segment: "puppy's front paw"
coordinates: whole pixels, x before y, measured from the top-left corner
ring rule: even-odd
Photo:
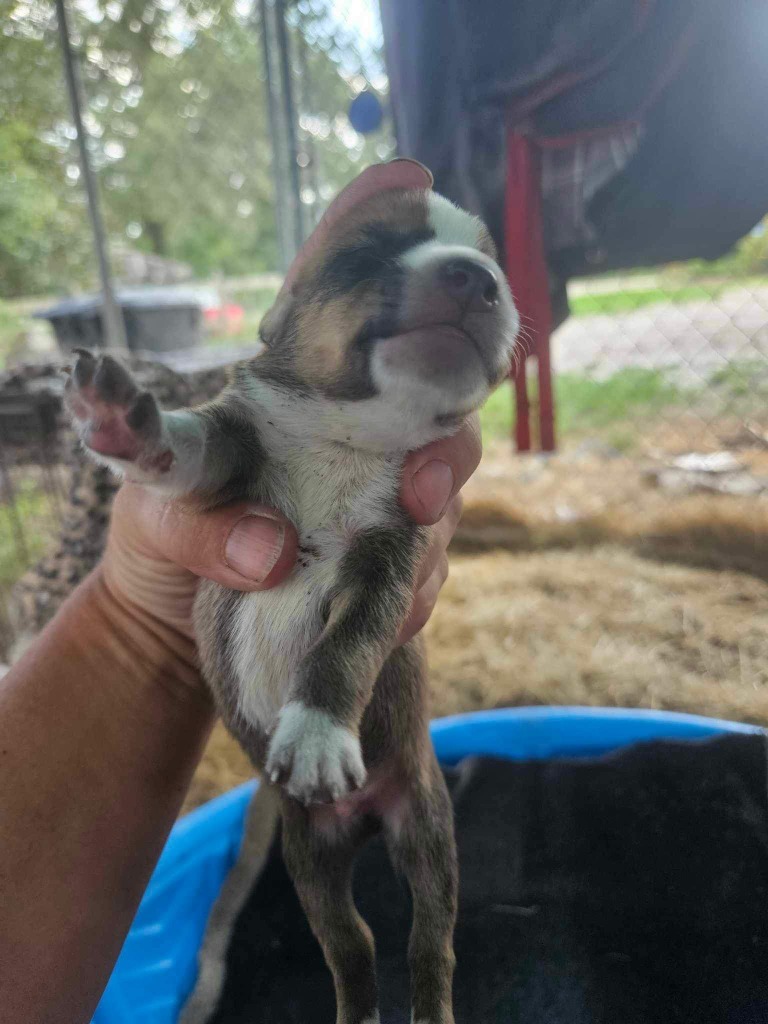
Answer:
[[[287,704],[281,712],[277,728],[271,740],[265,769],[271,781],[281,784],[291,796],[305,804],[336,802],[364,784],[366,776],[359,739],[351,730],[338,724],[325,711],[294,701]]]
[[[172,463],[172,453],[162,438],[162,421],[155,399],[148,391],[141,392],[127,369],[110,355],[95,356],[86,350],[76,349],[78,357],[65,388],[66,403],[80,437],[87,448],[105,459],[136,465],[139,469],[152,474],[165,473]]]

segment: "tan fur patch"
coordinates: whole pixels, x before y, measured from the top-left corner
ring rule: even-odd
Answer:
[[[319,297],[301,308],[299,313],[295,360],[296,368],[302,378],[317,385],[328,386],[338,381],[344,370],[349,345],[363,327],[367,320],[380,312],[381,302],[374,287],[363,286],[350,295],[329,300]]]
[[[353,245],[365,228],[375,224],[385,225],[389,230],[409,232],[428,226],[428,192],[392,190],[380,194],[354,207],[334,225],[329,235],[327,248],[307,263],[294,288],[299,305],[295,357],[295,367],[300,377],[317,386],[330,386],[340,381],[347,366],[348,348],[368,320],[380,314],[383,308],[379,285],[375,282],[361,284],[347,295],[332,298],[317,293],[308,301],[302,303],[302,293],[311,285],[322,266],[336,247]]]

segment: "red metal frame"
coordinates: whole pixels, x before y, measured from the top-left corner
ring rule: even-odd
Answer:
[[[513,370],[516,395],[516,443],[519,451],[531,450],[530,407],[527,390],[526,365],[528,356],[535,355],[537,359],[538,383],[539,443],[542,451],[555,450],[554,406],[550,351],[552,317],[542,223],[540,161],[538,149],[531,138],[510,130],[507,145],[507,173],[505,203],[505,231],[506,271],[522,323],[522,334],[518,359]]]
[[[516,102],[508,112],[510,128],[507,139],[507,175],[505,201],[505,226],[506,270],[522,320],[525,338],[513,369],[516,397],[516,443],[519,451],[531,450],[530,405],[527,389],[526,368],[528,356],[536,355],[538,378],[539,443],[542,451],[553,451],[555,447],[554,407],[550,344],[552,317],[542,226],[540,160],[541,149],[562,147],[616,130],[617,124],[603,125],[571,135],[557,137],[533,136],[530,117],[543,103],[580,82],[594,77],[615,60],[626,39],[622,39],[619,46],[594,64],[547,80],[530,94]],[[700,26],[693,15],[655,83],[638,107],[621,124],[633,124],[641,120],[680,68],[698,34]],[[656,0],[636,0],[632,36],[642,31]]]

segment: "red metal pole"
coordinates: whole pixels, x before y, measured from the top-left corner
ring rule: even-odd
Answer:
[[[526,366],[527,358],[524,354],[517,361],[513,372],[516,401],[515,438],[517,451],[526,452],[531,450],[530,419],[530,405],[527,390]]]
[[[505,211],[506,270],[521,319],[526,354],[536,354],[539,379],[539,431],[542,450],[551,451],[555,448],[554,415],[550,352],[551,314],[548,274],[545,254],[542,223],[540,162],[538,149],[529,137],[510,131],[508,136]],[[530,450],[530,413],[525,374],[525,359],[521,358],[519,368],[515,376],[517,401],[516,443],[519,451]]]
[[[541,333],[537,340],[537,355],[538,371],[540,443],[541,450],[545,452],[551,452],[555,450],[554,402],[552,380],[550,342],[550,333],[548,329],[546,334]]]

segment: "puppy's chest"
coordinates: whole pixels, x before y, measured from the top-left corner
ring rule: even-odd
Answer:
[[[385,525],[391,517],[396,498],[397,478],[402,461],[392,457],[366,453],[338,445],[301,445],[282,443],[275,451],[262,478],[261,487],[264,499],[283,511],[296,527],[302,546],[308,546],[313,558],[333,558],[338,556],[340,547],[346,549],[353,537],[362,531]]]
[[[275,453],[260,481],[258,500],[281,510],[298,530],[299,550],[296,567],[286,581],[269,591],[244,596],[237,609],[233,625],[231,661],[235,672],[240,713],[254,726],[271,729],[298,664],[322,631],[327,602],[337,583],[341,563],[360,532],[384,526],[391,517],[397,491],[401,461],[334,446],[286,446]]]

